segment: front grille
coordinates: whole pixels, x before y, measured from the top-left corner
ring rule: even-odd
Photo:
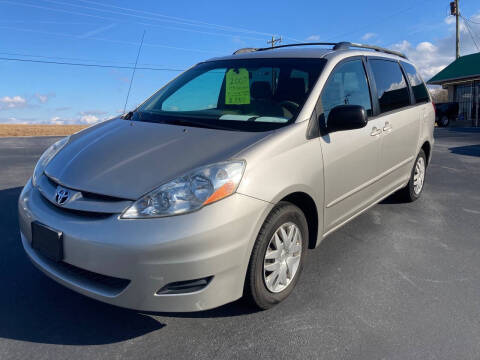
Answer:
[[[106,213],[87,211],[78,210],[65,208],[66,207],[61,207],[56,205],[44,197],[43,194],[39,192],[39,195],[44,204],[50,208],[54,211],[56,211],[82,217],[86,219],[105,219],[113,215],[111,213]]]
[[[105,291],[106,290],[112,294],[115,295],[119,293],[129,285],[130,280],[104,275],[86,270],[64,262],[59,262],[54,265],[58,270],[58,271],[67,276],[76,278],[81,279],[85,282],[89,283],[93,287],[100,288]]]
[[[74,190],[79,191],[81,192],[83,197],[87,199],[98,200],[96,201],[112,202],[125,201],[126,199],[116,197],[112,196],[94,193],[89,192],[76,189],[71,189]],[[45,174],[46,177],[51,184],[55,187],[59,185],[64,187],[64,186]]]
[[[112,215],[121,213],[132,204],[132,200],[125,199],[83,191],[76,190],[71,188],[65,188],[71,192],[72,198],[60,206],[56,200],[56,191],[59,186],[65,187],[46,175],[41,177],[37,188],[44,200],[52,204],[57,211],[92,218],[104,218]]]

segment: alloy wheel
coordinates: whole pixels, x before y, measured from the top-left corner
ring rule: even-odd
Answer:
[[[302,235],[298,226],[290,221],[280,226],[273,235],[267,247],[264,259],[263,274],[264,281],[267,288],[270,292],[278,293],[286,289],[294,278],[299,267],[302,250]]]
[[[419,157],[415,166],[414,179],[413,178],[414,191],[417,196],[421,191],[423,187],[425,175],[425,162],[423,158],[424,157]]]

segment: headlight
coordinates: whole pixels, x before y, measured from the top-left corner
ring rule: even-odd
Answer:
[[[32,178],[33,185],[36,186],[37,184],[37,180],[40,178],[48,164],[53,158],[69,141],[70,136],[63,138],[52,145],[43,153],[36,164]]]
[[[241,180],[245,166],[245,162],[241,160],[237,161],[224,162],[211,165],[197,169],[187,174],[162,185],[139,199],[122,214],[121,218],[127,219],[157,217],[169,216],[183,214],[197,210],[208,204],[215,202],[228,196],[235,192]]]

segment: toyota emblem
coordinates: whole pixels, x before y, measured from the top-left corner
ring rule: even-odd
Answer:
[[[55,196],[55,200],[58,205],[62,205],[68,200],[69,196],[70,195],[68,190],[60,186],[58,186],[56,190]]]

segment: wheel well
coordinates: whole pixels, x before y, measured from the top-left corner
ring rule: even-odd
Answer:
[[[428,141],[425,141],[421,148],[424,152],[426,156],[426,157],[427,165],[430,158],[430,155],[431,147]]]
[[[281,201],[286,201],[291,203],[295,205],[301,209],[305,216],[307,221],[309,233],[308,248],[312,249],[316,246],[318,231],[318,215],[317,208],[314,201],[308,194],[301,192],[295,192],[283,198]]]

